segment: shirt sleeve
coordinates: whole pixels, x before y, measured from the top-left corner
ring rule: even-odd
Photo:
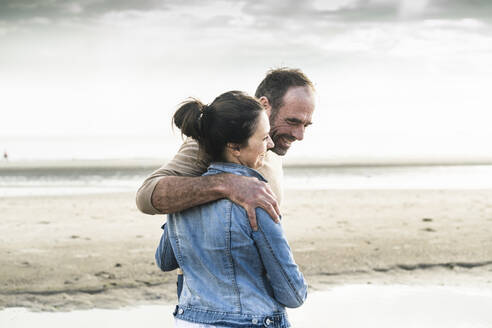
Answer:
[[[178,152],[171,161],[155,171],[148,177],[144,181],[142,185],[137,192],[136,199],[137,206],[140,211],[147,214],[162,214],[159,210],[154,207],[151,201],[155,186],[162,177],[171,176],[200,176],[206,171],[210,161],[199,156],[199,150],[197,142],[191,138],[187,138],[180,148]]]
[[[280,303],[287,307],[293,308],[298,307],[303,304],[307,296],[307,284],[303,276],[294,260],[292,253],[284,234],[281,225],[274,222],[268,214],[262,208],[257,208],[256,212],[258,225],[258,230],[252,232],[253,238],[256,244],[267,273],[267,277],[273,289],[275,299]]]

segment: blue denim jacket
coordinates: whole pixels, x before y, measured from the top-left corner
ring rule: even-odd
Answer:
[[[184,273],[184,285],[175,314],[177,318],[188,321],[226,327],[273,327],[278,328],[289,327],[284,307],[299,307],[304,301],[307,294],[307,285],[293,258],[291,251],[280,224],[276,224],[266,212],[260,208],[256,209],[258,231],[252,231],[244,209],[227,199],[223,199],[169,215],[167,225],[156,253],[156,260],[160,268],[167,271],[177,268],[178,263]],[[241,165],[230,163],[212,163],[205,175],[228,173],[254,177],[266,181],[257,171]]]

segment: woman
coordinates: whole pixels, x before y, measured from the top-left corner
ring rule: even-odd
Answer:
[[[257,208],[258,231],[252,231],[244,209],[226,198],[169,215],[166,229],[156,254],[158,265],[164,269],[174,269],[178,263],[184,273],[184,284],[175,313],[176,327],[289,327],[284,307],[298,307],[304,302],[307,292],[307,285],[293,258],[280,224],[276,224],[264,210]],[[227,173],[254,177],[266,181],[255,169],[261,168],[267,150],[274,146],[269,134],[270,127],[266,112],[256,100],[239,91],[231,91],[218,96],[209,107],[196,100],[185,102],[174,114],[173,121],[183,134],[198,141],[201,151],[213,160],[205,175]]]

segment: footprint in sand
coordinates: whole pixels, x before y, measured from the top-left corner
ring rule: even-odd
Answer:
[[[112,273],[110,273],[105,271],[101,271],[94,274],[94,275],[101,278],[108,279],[114,279],[116,278],[114,274]]]

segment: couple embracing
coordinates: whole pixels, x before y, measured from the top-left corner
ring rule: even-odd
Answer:
[[[307,296],[307,283],[295,262],[281,226],[279,206],[282,198],[282,181],[283,175],[281,158],[294,141],[303,139],[305,129],[311,122],[314,109],[314,85],[300,70],[283,68],[269,71],[257,89],[254,98],[240,91],[225,92],[208,105],[194,99],[183,102],[173,116],[173,122],[187,138],[174,158],[147,178],[137,193],[137,207],[146,214],[169,214],[162,237],[156,252],[156,261],[164,272],[179,268],[181,283],[178,288],[179,303],[174,314],[176,327],[290,327],[284,307],[299,307]]]

